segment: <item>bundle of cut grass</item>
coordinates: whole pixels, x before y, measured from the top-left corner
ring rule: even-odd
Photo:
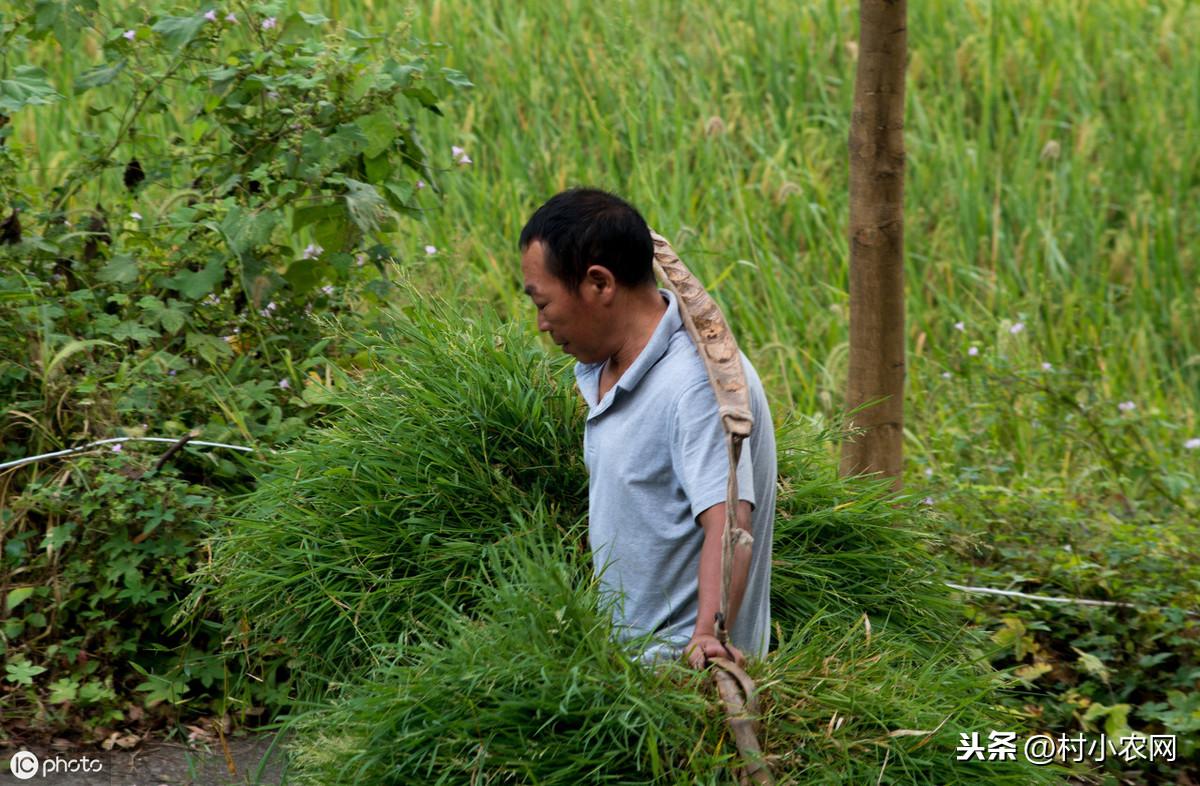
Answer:
[[[315,711],[299,716],[296,756],[304,782],[722,782],[735,753],[703,680],[674,663],[653,670],[637,666],[612,638],[609,615],[598,603],[579,527],[586,510],[586,475],[580,457],[581,411],[566,362],[548,357],[531,334],[486,312],[468,318],[427,300],[396,317],[393,327],[363,339],[376,371],[337,392],[343,412],[288,453],[244,505],[242,515],[211,539],[213,559],[201,574],[204,590],[225,612],[247,642],[265,646],[285,637],[304,674],[294,697],[314,700]],[[960,731],[1005,728],[986,708],[995,678],[969,662],[952,636],[954,616],[912,506],[896,505],[879,482],[839,479],[804,432],[796,426],[779,433],[781,487],[774,553],[773,603],[779,640],[776,653],[753,668],[766,708],[764,743],[781,772],[813,782],[864,782],[886,768],[906,782],[979,782],[981,773],[953,760]],[[985,779],[1036,782],[1039,775],[1008,763]],[[317,694],[332,680],[344,686],[332,703]]]
[[[353,684],[330,707],[302,716],[296,723],[296,784],[727,783],[737,756],[704,678],[679,663],[638,666],[612,638],[609,620],[590,582],[580,582],[563,548],[529,539],[509,541],[496,555],[495,582],[479,588],[483,599],[473,615],[450,615],[441,643],[431,639],[397,654],[394,661]],[[934,653],[897,635],[871,638],[861,626],[835,633],[828,619],[815,619],[787,637],[767,660],[752,667],[765,708],[763,741],[782,783],[1029,784],[1054,782],[1056,775],[1023,762],[957,762],[954,753],[960,733],[1006,727],[983,700],[994,689],[993,678],[964,662],[951,642]]]
[[[793,420],[783,423],[777,435],[780,485],[773,545],[772,616],[787,632],[817,617],[835,617],[844,625],[866,615],[875,628],[888,628],[937,643],[955,632],[963,616],[944,586],[944,565],[932,549],[936,542],[920,508],[897,499],[890,488],[891,478],[842,478],[826,457],[825,444],[842,439],[842,433],[831,427],[812,433]]]
[[[376,332],[357,336],[374,370],[356,379],[346,378],[329,393],[341,414],[278,457],[274,469],[241,504],[238,513],[209,538],[212,559],[199,568],[189,606],[196,615],[218,610],[239,649],[288,661],[293,670],[295,698],[313,698],[330,682],[357,675],[374,662],[371,648],[417,634],[434,605],[468,608],[476,601],[473,579],[483,568],[490,545],[521,532],[520,522],[543,509],[561,537],[578,541],[578,526],[586,514],[586,473],[580,455],[580,403],[564,375],[565,361],[546,355],[533,336],[488,314],[473,318],[427,303]]]

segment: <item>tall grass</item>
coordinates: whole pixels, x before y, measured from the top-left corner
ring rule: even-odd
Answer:
[[[409,22],[418,36],[447,43],[448,63],[467,72],[479,88],[426,132],[450,169],[449,145],[463,144],[474,158],[467,177],[449,179],[444,206],[405,228],[398,240],[416,262],[427,242],[441,249],[444,285],[453,293],[482,292],[511,315],[522,314],[514,240],[524,219],[548,194],[573,183],[592,183],[617,190],[641,206],[723,304],[781,409],[832,414],[839,409],[846,363],[846,143],[857,23],[854,5],[829,1],[739,0],[497,3],[490,0],[433,1],[413,8],[371,0],[315,0],[301,4],[362,30]],[[1195,432],[1200,373],[1200,300],[1196,289],[1200,186],[1200,43],[1189,32],[1200,26],[1200,7],[1185,0],[1019,3],[930,1],[910,9],[907,223],[909,398],[920,402],[937,396],[938,373],[962,351],[954,322],[987,348],[1013,320],[1025,323],[1023,338],[1036,358],[1098,378],[1113,397],[1137,390],[1143,403],[1178,413],[1184,427]],[[103,90],[76,101],[31,110],[17,125],[17,138],[32,146],[31,183],[70,158],[78,131],[103,127],[109,116],[82,114],[91,101],[103,103]],[[1044,461],[1069,478],[1086,468],[1087,458],[1052,445],[1026,446],[1029,462]],[[64,88],[97,47],[87,38],[77,52],[38,55]],[[187,93],[143,135],[148,146],[188,125]],[[935,431],[951,413],[936,407],[912,410],[912,431]],[[141,6],[113,7],[114,19],[139,18]]]
[[[200,566],[190,607],[203,613],[202,597],[226,614],[231,632],[244,650],[295,652],[296,692],[306,697],[373,664],[372,646],[419,634],[439,606],[469,610],[475,599],[474,585],[493,543],[529,530],[531,520],[553,522],[560,538],[578,543],[586,505],[586,471],[581,460],[580,403],[563,376],[564,363],[547,355],[525,332],[485,312],[473,318],[426,301],[381,330],[360,332],[358,340],[372,374],[343,380],[329,400],[339,411],[327,426],[283,452],[228,524],[215,533],[212,559]]]
[[[613,637],[609,615],[597,596],[579,525],[585,511],[585,471],[579,454],[581,409],[564,363],[550,357],[533,336],[485,309],[455,309],[428,297],[387,318],[358,340],[377,368],[334,394],[341,409],[289,451],[242,505],[243,513],[210,536],[211,559],[200,569],[194,602],[205,596],[223,613],[234,652],[269,657],[284,649],[297,676],[288,700],[299,713],[296,758],[306,783],[459,782],[468,771],[480,782],[721,782],[733,756],[720,719],[681,664],[654,671],[637,667]],[[980,772],[952,766],[957,733],[1003,722],[988,706],[1000,683],[968,656],[978,641],[957,629],[962,610],[947,595],[919,505],[897,504],[884,482],[839,478],[818,447],[829,434],[812,434],[794,421],[779,435],[781,484],[772,592],[777,652],[757,668],[768,706],[767,731],[781,772],[849,784],[887,768],[925,774],[907,782],[973,782]],[[1001,778],[1029,775],[1018,768]]]
[[[390,662],[348,685],[332,704],[294,720],[297,784],[608,783],[728,783],[737,755],[705,688],[705,678],[676,662],[652,670],[635,665],[614,639],[592,583],[579,583],[560,544],[510,540],[497,553],[496,580],[474,616],[450,616],[444,638],[397,651]],[[960,734],[1006,726],[1007,721],[985,702],[995,688],[994,679],[965,662],[953,641],[932,652],[895,635],[874,636],[858,625],[838,630],[825,619],[814,619],[789,634],[769,659],[753,666],[764,706],[762,741],[781,783],[1029,784],[1054,782],[1060,774],[1019,761],[1004,765],[956,761],[953,752]]]

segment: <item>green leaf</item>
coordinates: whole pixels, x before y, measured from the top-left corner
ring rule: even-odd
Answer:
[[[69,522],[64,524],[60,524],[50,527],[43,537],[40,548],[44,550],[57,550],[70,541],[77,525]]]
[[[279,39],[282,43],[306,40],[313,36],[312,27],[330,21],[327,17],[317,14],[311,14],[301,12],[290,14],[282,23]]]
[[[1092,654],[1084,652],[1072,646],[1073,651],[1079,655],[1079,663],[1083,670],[1089,674],[1100,678],[1103,683],[1107,684],[1109,679],[1109,671],[1101,659]]]
[[[75,700],[78,695],[79,684],[75,680],[65,677],[52,682],[49,686],[50,690],[48,700],[53,704],[59,704]]]
[[[465,89],[469,89],[474,87],[474,85],[463,72],[451,68],[443,67],[441,71],[444,78],[447,82],[457,87]]]
[[[194,351],[210,363],[216,363],[219,358],[232,356],[233,352],[231,347],[222,339],[202,333],[190,332],[186,334],[186,345],[189,350]]]
[[[9,591],[6,600],[6,610],[10,613],[16,609],[22,602],[26,600],[34,594],[35,587],[19,587]]]
[[[144,344],[161,335],[159,332],[135,320],[128,320],[120,323],[109,333],[114,339],[121,340],[131,339],[139,343]]]
[[[146,707],[151,707],[163,702],[173,704],[181,702],[188,691],[187,678],[181,675],[172,678],[158,675],[151,674],[146,681],[138,684],[134,690],[147,693],[144,702]]]
[[[69,50],[74,48],[78,40],[80,30],[90,26],[90,21],[86,12],[93,12],[97,10],[95,0],[86,0],[82,3],[75,0],[38,0],[34,5],[34,30],[37,37],[44,37],[48,32],[53,32],[55,37],[64,49]]]
[[[255,213],[236,206],[231,209],[221,224],[221,229],[232,251],[241,258],[254,247],[268,243],[273,230],[280,220],[280,214],[276,211],[268,210]]]
[[[378,111],[356,119],[356,123],[366,137],[366,145],[363,152],[366,157],[371,158],[378,156],[389,148],[397,135],[397,125],[388,112]]]
[[[324,220],[346,218],[346,212],[344,204],[340,201],[295,208],[293,212],[292,230],[297,231],[306,226],[312,225]]]
[[[345,200],[347,210],[352,221],[365,233],[377,230],[392,218],[392,212],[387,202],[373,185],[349,178],[344,179],[347,189]]]
[[[186,322],[186,316],[184,312],[176,308],[165,308],[158,312],[158,317],[162,326],[168,333],[173,334],[177,332],[183,327]]]
[[[27,660],[24,656],[20,656],[19,658],[5,665],[6,675],[6,680],[17,684],[29,686],[33,685],[33,677],[46,671],[45,667],[34,665]]]
[[[402,92],[439,116],[444,114],[437,105],[437,97],[432,91],[425,87],[421,86],[412,86],[404,88]]]
[[[321,281],[328,270],[328,266],[315,260],[300,259],[293,262],[283,276],[292,286],[296,292],[303,293],[312,289]]]
[[[22,65],[13,69],[11,77],[7,79],[0,79],[0,111],[10,115],[27,105],[46,105],[64,98],[50,84],[43,69],[29,65]]]
[[[202,14],[183,17],[165,16],[152,26],[152,30],[163,36],[164,44],[170,49],[179,49],[187,45],[195,36],[206,22]]]
[[[186,298],[192,300],[197,300],[211,293],[216,285],[223,280],[225,273],[225,261],[219,257],[215,257],[201,271],[182,271],[164,281],[164,285],[177,291]]]
[[[131,255],[120,253],[113,256],[98,273],[97,277],[102,281],[109,283],[127,284],[136,281],[138,277],[138,265]]]
[[[125,66],[125,60],[120,60],[114,64],[97,66],[76,77],[74,85],[74,93],[78,94],[92,88],[101,86],[111,83],[121,72]]]

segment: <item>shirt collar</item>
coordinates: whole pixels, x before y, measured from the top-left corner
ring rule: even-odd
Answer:
[[[633,391],[648,371],[667,353],[672,335],[683,326],[675,294],[668,290],[660,288],[659,292],[667,301],[667,307],[646,345],[631,365],[622,375],[604,399],[610,402],[618,388],[627,392]],[[590,364],[576,363],[575,374],[581,391],[590,407],[594,410],[592,414],[597,414],[608,406],[602,401],[597,401],[599,375],[604,365],[603,361]]]

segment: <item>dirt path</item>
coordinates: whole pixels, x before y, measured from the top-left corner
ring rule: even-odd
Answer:
[[[278,786],[285,786],[285,758],[279,745],[273,746],[275,734],[261,734],[228,740],[236,775],[231,773],[219,745],[191,747],[175,743],[149,743],[133,751],[105,751],[99,750],[55,751],[44,748],[0,749],[0,785],[25,784],[32,786]],[[10,765],[14,755],[18,757],[17,768],[28,776],[19,779]],[[36,763],[29,755],[37,756]]]

